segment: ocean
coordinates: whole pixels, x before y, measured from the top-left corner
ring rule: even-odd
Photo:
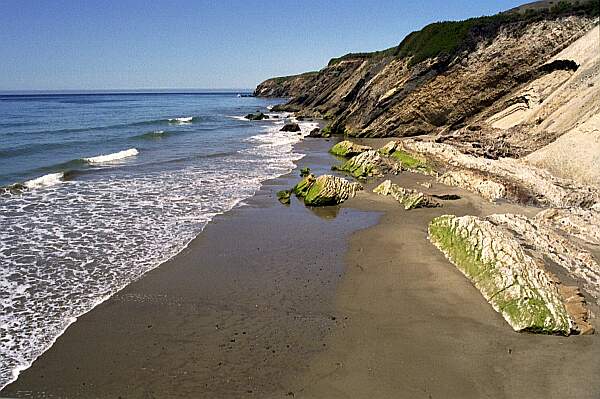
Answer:
[[[279,132],[288,114],[262,121],[248,121],[241,116],[258,110],[268,113],[271,106],[283,100],[239,96],[231,92],[153,93],[120,93],[0,95],[0,389],[12,381],[53,343],[77,317],[87,312],[119,290],[184,249],[213,217],[240,205],[260,188],[261,182],[289,172],[302,155],[294,152],[293,146],[317,124],[302,121],[302,134]]]

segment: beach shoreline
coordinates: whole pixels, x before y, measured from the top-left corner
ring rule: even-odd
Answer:
[[[443,202],[445,207],[405,211],[394,201],[370,192],[381,179],[367,181],[364,192],[340,206],[310,209],[293,197],[290,207],[278,203],[275,193],[298,182],[298,169],[309,166],[315,174],[330,173],[330,167],[340,161],[326,152],[338,140],[305,139],[294,147],[305,155],[290,174],[266,182],[246,204],[214,219],[182,253],[147,274],[81,318],[15,382],[4,389],[2,395],[16,397],[258,397],[355,398],[518,397],[596,397],[600,387],[593,377],[600,371],[600,347],[597,335],[566,338],[515,333],[453,265],[427,240],[426,225],[434,217],[445,213],[482,215],[511,211],[532,215],[539,209],[507,204],[495,205],[467,191],[436,184],[431,177],[406,172],[390,179],[410,189],[429,181],[432,194],[459,194],[460,200]],[[390,139],[362,141],[367,144],[381,145]]]
[[[278,375],[307,363],[297,360],[308,358],[323,348],[320,342],[332,327],[331,312],[332,294],[343,270],[344,234],[374,223],[377,216],[373,213],[337,207],[311,210],[297,202],[288,208],[277,201],[275,193],[294,184],[299,178],[297,169],[288,174],[265,182],[257,193],[229,212],[215,217],[195,239],[178,255],[140,278],[77,320],[56,340],[55,344],[0,393],[10,397],[113,397],[121,395],[125,397],[154,397],[198,395],[232,397],[252,391],[259,397],[274,389]],[[296,150],[306,154],[297,166],[309,165],[318,173],[328,172],[335,161],[327,152],[331,142],[322,140],[306,140],[297,145]],[[170,386],[168,381],[179,373],[192,379],[185,388]],[[192,362],[187,371],[177,368],[183,360]],[[257,377],[232,379],[253,372]],[[255,360],[260,360],[261,372],[255,371]],[[153,373],[158,369],[164,370],[162,377]]]

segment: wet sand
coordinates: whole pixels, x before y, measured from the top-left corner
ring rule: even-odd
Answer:
[[[472,194],[434,184],[431,192],[461,194],[461,200],[444,202],[444,208],[404,211],[392,199],[365,192],[340,207],[312,210],[294,200],[288,208],[275,200],[276,191],[292,186],[298,179],[297,172],[269,182],[246,205],[215,219],[180,255],[151,272],[81,318],[52,347],[1,394],[8,397],[239,398],[275,398],[294,397],[317,398],[600,398],[600,342],[598,335],[566,338],[515,333],[462,275],[426,240],[426,226],[432,217],[446,213],[479,215],[510,211],[530,213],[537,211],[508,205],[492,205]],[[297,147],[309,154],[297,164],[310,167],[317,173],[327,173],[336,160],[325,152],[334,142],[307,139]],[[392,180],[416,189],[427,177],[405,173]]]
[[[600,335],[563,337],[516,333],[485,301],[477,289],[427,241],[427,223],[434,217],[445,213],[461,215],[484,215],[502,212],[517,212],[531,215],[539,210],[512,205],[492,205],[465,191],[434,183],[427,191],[436,194],[457,194],[463,197],[457,201],[444,201],[444,208],[404,211],[393,199],[370,194],[351,201],[346,205],[359,209],[376,209],[385,213],[377,225],[353,234],[346,258],[346,272],[336,294],[337,327],[327,341],[328,350],[318,355],[311,365],[309,372],[291,379],[295,397],[312,398],[600,398]],[[391,179],[403,186],[423,190],[418,182],[432,180],[414,175],[404,174]],[[598,306],[591,306],[592,311],[598,315]]]

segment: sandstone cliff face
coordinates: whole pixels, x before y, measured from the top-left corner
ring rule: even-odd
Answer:
[[[262,96],[288,96],[293,98],[282,108],[302,114],[331,118],[333,130],[355,136],[373,137],[396,136],[410,136],[435,132],[440,133],[474,122],[485,123],[485,116],[501,111],[516,93],[525,88],[528,83],[553,72],[541,67],[593,27],[595,18],[583,15],[564,15],[525,20],[516,20],[472,28],[468,36],[467,46],[456,49],[453,54],[442,53],[414,64],[414,56],[402,56],[389,49],[376,56],[367,57],[362,55],[343,57],[320,71],[295,77],[268,80],[257,87],[255,94]],[[573,72],[560,70],[561,76],[568,78]]]

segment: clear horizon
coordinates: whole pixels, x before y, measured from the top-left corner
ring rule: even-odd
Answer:
[[[221,2],[182,0],[174,2],[129,0],[116,3],[106,0],[87,3],[70,0],[52,2],[5,0],[0,5],[0,53],[4,59],[0,76],[0,92],[46,91],[189,90],[250,90],[267,78],[321,69],[330,59],[347,53],[380,50],[397,45],[407,34],[432,22],[490,15],[525,3],[517,0],[495,0],[481,4],[463,0],[449,1],[383,1],[375,3],[363,1],[283,1],[274,8],[255,1],[225,1]]]

